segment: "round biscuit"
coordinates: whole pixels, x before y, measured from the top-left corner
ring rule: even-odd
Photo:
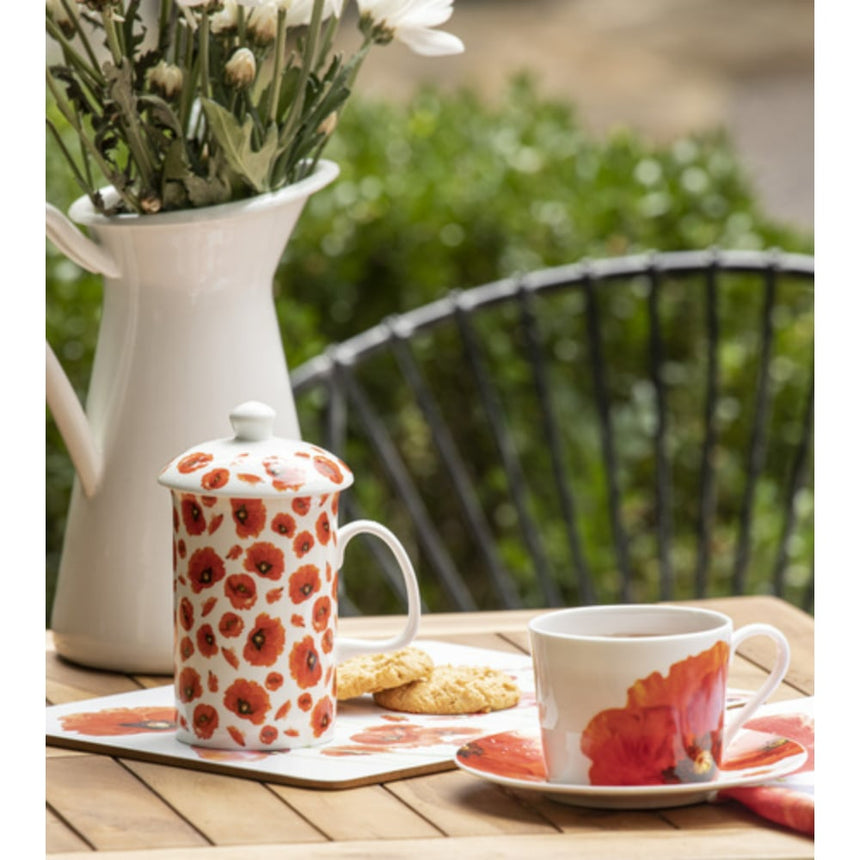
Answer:
[[[428,678],[373,694],[377,704],[390,709],[412,713],[449,715],[496,711],[516,706],[520,699],[520,691],[515,681],[506,672],[486,667],[444,665],[434,667]]]
[[[394,652],[362,655],[346,660],[337,667],[336,678],[337,698],[341,701],[369,693],[373,693],[428,677],[433,667],[432,658],[425,652],[413,645]]]

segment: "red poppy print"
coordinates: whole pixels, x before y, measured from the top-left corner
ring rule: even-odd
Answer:
[[[283,685],[284,679],[282,674],[278,672],[272,672],[267,675],[265,682],[265,687],[271,691],[274,691],[278,689]]]
[[[228,559],[234,560],[240,557],[243,551],[241,545],[237,544],[228,551],[227,556]]]
[[[229,726],[227,730],[231,737],[237,745],[241,746],[245,746],[245,740],[244,733],[237,728],[233,726]]]
[[[238,670],[240,664],[237,656],[232,648],[222,648],[221,651],[222,655],[225,659],[234,669]]]
[[[183,597],[180,601],[179,608],[179,620],[183,629],[190,631],[194,623],[194,611],[192,603],[187,597]]]
[[[238,480],[253,485],[262,482],[262,478],[256,475],[249,473],[238,473],[236,476]]]
[[[181,518],[186,531],[190,535],[201,535],[206,529],[206,520],[203,510],[195,496],[190,494],[184,494],[181,498]]]
[[[197,631],[197,645],[201,655],[208,658],[213,656],[218,653],[218,646],[214,631],[211,625],[205,624]]]
[[[206,467],[213,459],[213,455],[205,452],[194,452],[182,458],[177,465],[177,470],[183,474],[188,474],[199,469]]]
[[[200,703],[195,708],[192,717],[192,727],[195,735],[202,739],[207,739],[211,738],[218,725],[219,720],[216,709],[210,705]]]
[[[208,673],[207,686],[210,692],[217,692],[219,688],[219,684],[218,677],[215,673],[210,670]]]
[[[770,714],[763,716],[755,717],[744,724],[744,729],[780,735],[802,745],[807,750],[807,759],[804,765],[795,772],[814,771],[814,718],[804,713],[791,713],[789,714]],[[723,769],[728,766],[723,764]]]
[[[275,715],[275,719],[280,720],[284,718],[290,710],[291,706],[291,701],[287,700],[278,710]]]
[[[246,553],[243,565],[246,570],[257,573],[266,578],[273,580],[279,579],[284,571],[284,552],[269,542],[258,542],[249,547]]]
[[[772,739],[764,745],[736,756],[730,760],[722,763],[721,768],[724,771],[742,770],[756,767],[761,768],[767,767],[784,759],[804,752],[804,747],[796,741],[782,737]],[[792,773],[812,769],[805,766]]]
[[[210,519],[208,530],[208,534],[212,535],[220,526],[223,521],[223,514],[218,514]]]
[[[271,604],[279,601],[282,597],[284,590],[282,586],[278,588],[269,590],[265,596],[266,601]]]
[[[321,586],[318,566],[308,564],[299,568],[290,576],[289,583],[289,591],[290,597],[294,603],[298,604],[306,600],[319,590]]]
[[[297,700],[297,705],[301,710],[306,712],[309,711],[313,703],[313,698],[310,693],[305,693],[301,694]]]
[[[256,601],[257,597],[256,585],[252,577],[247,574],[233,574],[227,577],[225,584],[225,594],[229,600],[234,609],[242,610],[251,608]]]
[[[321,455],[315,455],[313,459],[313,464],[318,473],[329,479],[334,483],[339,484],[343,482],[344,478],[343,473],[338,465],[329,458]]]
[[[264,613],[258,616],[253,627],[250,631],[243,652],[244,659],[253,666],[272,666],[283,651],[286,639],[285,632],[280,619],[271,617]]]
[[[180,558],[184,559],[187,554],[187,547],[184,539],[179,539],[177,546],[177,552]]]
[[[119,736],[157,732],[176,731],[177,713],[175,707],[138,707],[136,708],[111,708],[93,712],[86,712],[70,714],[59,717],[64,730],[91,736]]]
[[[267,513],[264,503],[259,499],[231,499],[232,514],[236,527],[237,536],[241,538],[258,537],[265,525]]]
[[[201,696],[203,692],[199,673],[194,669],[190,667],[185,667],[180,671],[176,686],[179,699],[184,703],[188,703]]]
[[[217,597],[209,597],[204,603],[201,613],[201,617],[205,617],[211,613],[217,603]]]
[[[201,479],[201,485],[203,489],[211,491],[222,488],[229,482],[230,474],[229,470],[222,468],[217,468],[203,475]]]
[[[289,663],[291,675],[300,688],[306,689],[315,685],[319,682],[322,672],[318,654],[315,648],[312,636],[306,636],[300,641],[294,644],[290,654]]]
[[[332,700],[328,697],[324,697],[316,704],[311,715],[311,726],[315,737],[319,738],[328,730],[334,719],[334,706]]]
[[[323,633],[321,640],[321,646],[324,653],[328,654],[332,652],[334,645],[334,637],[333,630],[330,628]]]
[[[194,646],[190,637],[186,636],[182,638],[179,644],[179,651],[181,660],[186,660],[194,654]]]
[[[300,558],[307,554],[314,547],[314,539],[312,534],[308,531],[303,531],[296,536],[293,542],[293,550],[296,556]]]
[[[223,561],[216,551],[210,547],[205,547],[194,551],[188,563],[188,575],[193,593],[199,593],[204,589],[212,587],[224,577],[226,572]]]
[[[728,645],[722,641],[698,655],[689,657],[671,666],[666,677],[657,672],[635,682],[629,689],[626,707],[601,711],[588,724],[581,738],[581,751],[593,761],[588,775],[592,785],[645,785],[704,781],[714,777],[721,755],[724,697],[729,651]]]
[[[291,539],[295,535],[296,529],[296,524],[295,520],[291,515],[282,512],[278,514],[272,519],[271,528],[280,535]]]
[[[389,749],[393,747],[400,749],[415,748],[448,744],[461,744],[468,738],[472,738],[483,733],[481,729],[473,727],[453,726],[422,726],[406,722],[388,723],[368,727],[351,736],[350,740],[358,744],[374,749]]]
[[[217,503],[218,497],[211,495],[204,495],[200,497],[202,502],[206,507],[213,507]]]
[[[306,626],[305,620],[303,616],[297,613],[296,613],[291,616],[291,622],[292,626],[302,628]]]
[[[266,725],[260,730],[259,737],[261,743],[268,745],[272,743],[277,739],[278,731],[274,726]]]
[[[471,768],[514,779],[534,781],[546,781],[547,775],[540,738],[536,736],[524,735],[514,732],[506,732],[488,736],[466,744],[457,752],[457,758]]]
[[[291,505],[293,511],[300,516],[304,516],[311,510],[311,498],[306,496],[301,497],[297,497],[292,500]]]
[[[219,632],[226,638],[233,638],[240,635],[244,626],[244,622],[240,616],[231,612],[227,612],[221,618],[218,625]]]
[[[318,541],[324,545],[327,545],[331,536],[331,529],[329,519],[327,513],[323,512],[318,518],[315,525],[316,536]]]
[[[323,631],[327,628],[331,618],[332,610],[331,598],[324,596],[317,599],[314,604],[312,612],[312,626],[318,633]]]
[[[262,686],[253,681],[238,679],[231,684],[224,693],[223,703],[226,708],[241,718],[247,720],[256,725],[260,725],[265,721],[266,715],[270,709],[270,702],[268,694]]]

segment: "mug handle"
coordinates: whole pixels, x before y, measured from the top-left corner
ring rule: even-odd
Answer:
[[[369,520],[357,520],[338,528],[339,548],[337,570],[341,570],[346,544],[359,533],[369,533],[380,539],[389,547],[399,566],[406,585],[408,618],[404,629],[392,639],[378,641],[337,637],[335,645],[336,658],[338,662],[353,656],[397,650],[408,645],[416,636],[420,620],[420,595],[416,576],[410,560],[400,541],[389,529],[379,523]]]
[[[739,645],[745,640],[754,636],[763,635],[772,639],[777,644],[777,657],[776,662],[767,679],[724,730],[723,739],[723,749],[727,750],[732,740],[744,723],[764,702],[783,680],[789,666],[790,658],[790,649],[788,641],[781,631],[771,625],[758,623],[744,626],[734,633],[731,640],[730,660],[732,659]]]

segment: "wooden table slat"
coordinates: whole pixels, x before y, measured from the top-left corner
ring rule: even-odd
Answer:
[[[491,857],[495,860],[572,860],[613,860],[652,857],[669,860],[788,860],[813,857],[812,843],[804,837],[779,829],[764,827],[757,829],[755,839],[751,840],[749,826],[717,830],[667,831],[661,829],[645,830],[637,833],[634,841],[621,846],[618,833],[608,830],[577,833],[572,841],[554,834],[470,836],[445,839],[423,839],[312,844],[302,848],[302,860],[323,860],[330,857],[381,860],[403,860],[408,857],[423,860],[451,860],[455,858]],[[238,847],[231,846],[186,850],[156,850],[145,853],[146,860],[283,860],[285,853],[282,845]],[[100,860],[143,860],[139,851],[107,852]],[[54,855],[51,860],[92,860],[92,854],[73,853]]]
[[[373,785],[339,791],[311,791],[273,783],[269,788],[330,839],[336,841],[416,838],[420,839],[442,837],[443,833],[429,821],[403,803],[385,785]]]
[[[292,809],[262,783],[252,780],[134,760],[123,760],[125,765],[158,795],[163,798],[213,844],[226,845],[232,844],[303,843],[326,840],[326,836]]]
[[[46,801],[72,828],[98,850],[189,847],[209,844],[205,838],[184,820],[164,801],[115,760],[106,756],[91,755],[48,759]]]

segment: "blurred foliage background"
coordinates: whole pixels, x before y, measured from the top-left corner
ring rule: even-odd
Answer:
[[[422,305],[452,288],[466,288],[519,272],[591,258],[647,251],[711,248],[813,250],[812,237],[772,220],[761,207],[726,135],[718,131],[655,145],[629,130],[598,136],[586,131],[573,105],[543,96],[529,76],[513,77],[503,98],[491,103],[466,88],[452,93],[426,86],[402,104],[353,97],[324,156],[338,162],[342,173],[333,185],[310,198],[275,279],[276,302],[289,364],[292,369],[333,342],[356,334],[391,313]],[[101,280],[81,270],[46,242],[47,336],[80,396],[85,397],[99,324]],[[47,613],[52,601],[73,470],[51,416],[47,412]],[[803,386],[812,334],[810,298],[802,308],[783,308],[784,321],[804,312],[810,323],[786,349],[798,359],[781,367],[780,392],[788,404]],[[64,210],[79,194],[52,141],[46,140],[48,200]],[[805,508],[805,535],[793,547],[797,568],[809,569],[812,554],[810,497]],[[640,346],[625,332],[618,335],[611,354],[621,367],[635,362]],[[756,308],[740,299],[732,306],[737,315],[756,314]],[[741,368],[746,354],[740,343],[728,360]]]

